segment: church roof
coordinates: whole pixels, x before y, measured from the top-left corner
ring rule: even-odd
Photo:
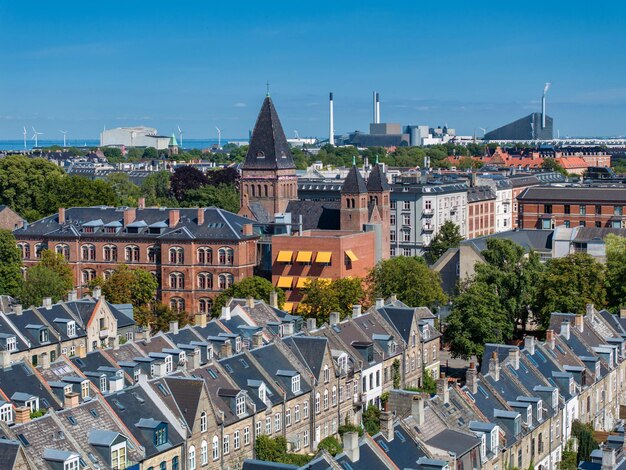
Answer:
[[[295,166],[292,155],[279,118],[272,101],[270,97],[266,96],[259,113],[251,139],[243,169],[266,169],[270,170],[283,169],[295,169]]]
[[[370,173],[366,186],[368,191],[377,192],[386,191],[390,191],[390,187],[380,165],[375,165]]]
[[[367,193],[368,191],[366,184],[364,180],[356,166],[357,165],[353,165],[350,170],[344,181],[341,191],[341,193],[348,194],[354,194]]]
[[[171,146],[178,146],[177,140],[174,133],[173,132],[168,145]]]

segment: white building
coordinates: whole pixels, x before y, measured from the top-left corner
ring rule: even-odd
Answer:
[[[513,189],[512,184],[509,179],[498,175],[483,175],[477,177],[477,185],[488,186],[492,188],[496,194],[495,213],[495,229],[496,233],[508,231],[514,227],[513,222]]]
[[[157,129],[143,126],[135,127],[124,127],[105,130],[100,133],[100,146],[129,147],[152,147],[158,150],[166,150],[170,144],[171,137],[158,135]]]

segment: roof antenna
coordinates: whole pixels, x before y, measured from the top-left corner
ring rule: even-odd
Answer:
[[[270,95],[270,91],[269,93],[270,84],[268,80],[266,83],[266,97],[269,97]]]

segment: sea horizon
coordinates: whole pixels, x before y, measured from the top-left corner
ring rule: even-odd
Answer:
[[[34,142],[29,139],[26,142],[26,149],[24,146],[24,141],[19,139],[0,139],[0,150],[16,151],[25,150],[34,150]],[[217,139],[201,139],[185,138],[183,141],[183,149],[188,150],[209,148],[219,143]],[[100,143],[99,139],[68,139],[66,142],[66,148],[75,147],[99,147]],[[40,139],[38,142],[38,147],[44,147],[59,146],[63,147],[63,140],[55,139]],[[223,138],[221,141],[222,145],[232,142],[247,142],[248,138]]]

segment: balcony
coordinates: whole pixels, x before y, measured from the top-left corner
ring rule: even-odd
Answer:
[[[422,217],[431,217],[435,214],[434,213],[433,209],[423,209],[422,213]]]
[[[422,229],[422,231],[428,233],[432,233],[434,230],[434,226],[430,225],[424,225]]]
[[[102,329],[101,331],[100,329],[99,336],[101,338],[105,338],[109,337],[109,330],[107,329]]]

